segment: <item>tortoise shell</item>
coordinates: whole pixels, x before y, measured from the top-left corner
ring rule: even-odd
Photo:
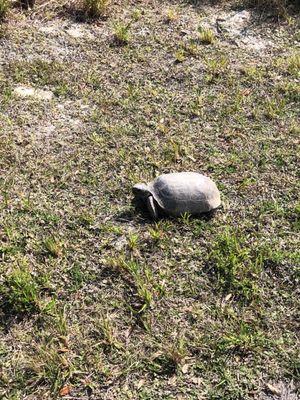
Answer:
[[[221,203],[219,190],[214,182],[210,178],[198,173],[192,172],[182,172],[180,173],[173,173],[161,175],[147,185],[144,186],[145,197],[152,195],[154,199],[159,206],[166,214],[174,216],[179,216],[185,213],[189,213],[192,215],[198,215],[204,213],[206,213],[219,207]]]

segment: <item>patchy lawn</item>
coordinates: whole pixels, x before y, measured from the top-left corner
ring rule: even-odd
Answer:
[[[48,3],[28,12],[12,10],[0,30],[0,356],[0,397],[4,399],[54,399],[58,397],[73,399],[297,399],[299,376],[299,134],[300,54],[299,17],[292,14],[284,20],[276,21],[254,11],[225,5],[198,5],[194,2],[156,1],[119,1],[107,7],[105,18],[86,20],[70,6]],[[164,219],[155,223],[132,205],[131,187],[134,183],[150,180],[161,173],[186,170],[199,171],[214,179],[221,191],[223,206],[212,219]]]

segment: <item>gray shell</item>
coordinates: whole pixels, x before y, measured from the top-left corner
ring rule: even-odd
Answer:
[[[190,172],[182,172],[180,173],[175,173],[165,174],[160,176],[150,183],[148,184],[147,188],[161,208],[168,214],[174,216],[179,216],[185,213],[189,213],[192,215],[197,215],[208,212],[219,207],[221,203],[219,190],[214,182],[209,178],[198,173]]]

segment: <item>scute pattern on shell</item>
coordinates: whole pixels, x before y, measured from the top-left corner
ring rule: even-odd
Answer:
[[[150,191],[161,208],[169,215],[178,216],[186,212],[187,212],[193,215],[198,215],[213,210],[221,205],[220,194],[215,183],[209,178],[196,172],[184,172],[180,173],[173,173],[161,175],[148,185]]]

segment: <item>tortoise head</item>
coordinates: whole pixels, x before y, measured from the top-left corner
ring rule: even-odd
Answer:
[[[151,193],[148,186],[145,184],[140,183],[142,184],[137,184],[133,186],[132,190],[135,197],[137,198],[146,200],[147,197],[151,196]]]
[[[137,184],[133,186],[133,193],[137,202],[141,202],[142,204],[146,205],[147,208],[149,213],[153,219],[157,219],[158,217],[158,209],[152,193],[151,194],[151,189],[145,184]]]

